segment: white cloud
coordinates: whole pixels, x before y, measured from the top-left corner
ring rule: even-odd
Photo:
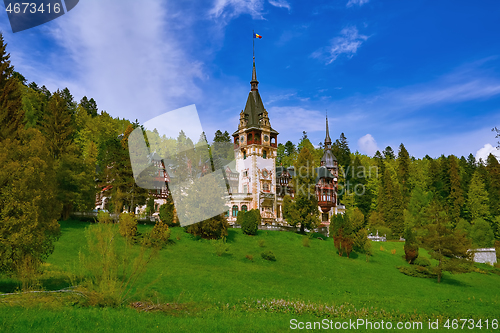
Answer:
[[[268,0],[269,4],[271,4],[273,6],[280,8],[284,8],[288,9],[289,12],[291,8],[291,7],[289,3],[285,0]]]
[[[64,68],[59,72],[44,71],[47,77],[39,83],[54,81],[57,88],[68,86],[73,95],[81,97],[85,95],[95,98],[99,108],[132,120],[137,118],[144,121],[163,113],[194,102],[202,93],[194,82],[195,78],[204,78],[201,63],[190,58],[189,53],[184,50],[186,46],[172,31],[175,27],[174,21],[183,19],[169,16],[167,3],[162,3],[152,0],[146,0],[140,3],[132,2],[124,7],[119,0],[111,0],[100,2],[81,2],[68,14],[56,20],[51,32],[62,51],[49,59],[54,68]]]
[[[376,151],[379,150],[377,143],[371,134],[366,134],[358,140],[358,146],[360,150],[360,152],[365,153],[369,156],[371,156],[375,155]]]
[[[500,158],[500,152],[495,146],[494,148],[490,143],[486,144],[480,149],[476,152],[476,159],[478,162],[481,158],[482,160],[485,164],[490,153],[497,157],[498,158]]]
[[[327,64],[334,62],[339,56],[343,54],[349,58],[353,57],[361,46],[363,42],[367,40],[370,37],[363,35],[359,34],[357,27],[350,26],[345,28],[341,30],[340,35],[332,39],[330,43],[331,45],[316,51],[310,56],[317,58],[325,59]]]
[[[253,19],[263,19],[263,10],[264,0],[216,0],[214,6],[210,9],[209,14],[211,17],[222,20],[225,23],[236,17],[243,14],[247,14],[251,15]]]
[[[346,7],[352,7],[354,5],[362,6],[362,5],[367,3],[370,1],[368,0],[349,0],[346,5]]]

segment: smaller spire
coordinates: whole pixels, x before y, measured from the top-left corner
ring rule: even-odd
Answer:
[[[328,118],[326,113],[326,134],[325,143],[325,147],[330,146],[332,142],[330,136],[329,137],[329,133]]]
[[[258,89],[258,84],[259,82],[257,81],[256,72],[255,60],[255,56],[253,56],[253,63],[252,80],[250,81],[251,85],[251,91],[257,91]]]

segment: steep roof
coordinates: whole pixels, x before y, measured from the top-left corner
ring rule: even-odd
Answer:
[[[246,124],[245,129],[263,129],[263,127],[261,119],[266,118],[269,125],[270,131],[271,133],[280,134],[270,126],[270,123],[262,100],[258,90],[258,83],[256,75],[255,60],[254,58],[251,84],[251,90],[249,93],[244,110],[242,112],[247,123]],[[237,130],[233,135],[237,133]]]

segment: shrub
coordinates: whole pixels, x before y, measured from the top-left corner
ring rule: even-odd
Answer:
[[[265,241],[262,239],[261,238],[258,242],[258,245],[261,247],[265,247]]]
[[[303,246],[306,247],[310,247],[310,238],[308,237],[303,237],[302,242]]]
[[[396,249],[392,249],[391,252],[391,254],[394,254],[392,255],[396,254]]]
[[[130,251],[133,247],[129,244],[123,247],[118,245],[122,240],[117,237],[119,231],[117,225],[100,223],[86,228],[85,233],[87,240],[87,248],[80,253],[80,262],[79,269],[81,270],[76,279],[81,278],[81,281],[75,281],[79,286],[77,291],[85,295],[86,300],[84,304],[92,306],[118,306],[123,304],[132,294],[136,292],[136,283],[145,271],[148,264],[157,253],[156,249],[147,250],[143,245],[139,252]]]
[[[414,277],[427,278],[435,278],[437,275],[430,271],[425,267],[419,266],[415,267],[413,266],[409,267],[405,266],[397,266],[396,268],[402,273],[406,275]]]
[[[97,214],[97,219],[99,223],[113,223],[113,220],[110,215],[109,212],[107,212],[100,210]]]
[[[253,255],[248,254],[244,257],[247,259],[251,261],[253,261]]]
[[[429,259],[424,257],[417,257],[413,263],[415,265],[426,267],[432,266],[431,265],[431,263]]]
[[[238,215],[237,219],[242,215],[241,228],[244,234],[251,235],[255,235],[257,234],[258,226],[261,222],[261,217],[260,213],[258,209],[253,209],[243,214],[241,214],[242,212],[238,213]]]
[[[160,206],[159,211],[159,217],[161,221],[171,227],[179,226],[180,225],[176,214],[175,207],[171,198],[171,196],[169,196],[166,203]]]
[[[213,217],[209,219],[185,227],[186,232],[199,237],[206,239],[219,239],[227,236],[228,234],[227,228],[228,230],[229,225],[225,216],[222,214]]]
[[[150,243],[147,245],[154,246],[161,248],[167,244],[169,237],[170,239],[171,232],[167,224],[163,223],[160,219],[155,224],[149,235],[149,237]]]
[[[496,252],[497,262],[499,262],[500,264],[500,240],[496,240],[498,241],[495,241],[495,246]]]
[[[416,237],[415,234],[412,229],[410,225],[405,228],[405,235],[404,233],[405,241],[404,249],[405,253],[405,259],[408,263],[412,263],[417,259],[419,255],[418,250],[419,252],[419,248],[416,241]]]
[[[226,243],[226,239],[224,236],[224,238],[216,240],[213,240],[211,241],[213,246],[214,246],[217,256],[221,256],[227,252],[229,252],[229,244]]]
[[[137,220],[133,213],[121,213],[119,219],[119,231],[120,235],[128,239],[129,240],[136,236],[137,232]]]
[[[274,261],[276,261],[276,258],[272,251],[266,251],[261,253],[261,257],[265,260]]]

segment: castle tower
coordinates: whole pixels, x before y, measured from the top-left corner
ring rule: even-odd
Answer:
[[[238,130],[233,133],[236,165],[236,170],[239,174],[238,193],[233,193],[231,202],[233,213],[236,205],[241,210],[244,205],[246,209],[259,209],[263,222],[269,223],[276,219],[276,183],[275,164],[278,132],[273,129],[259,93],[254,56],[253,61],[252,81],[250,81],[251,87],[244,110],[241,110]]]
[[[317,170],[318,176],[317,193],[318,203],[322,213],[322,222],[328,222],[330,217],[334,212],[337,201],[338,167],[337,159],[333,154],[331,148],[332,143],[329,134],[328,119],[326,116],[326,135],[324,143],[324,153],[320,163],[320,167]]]

